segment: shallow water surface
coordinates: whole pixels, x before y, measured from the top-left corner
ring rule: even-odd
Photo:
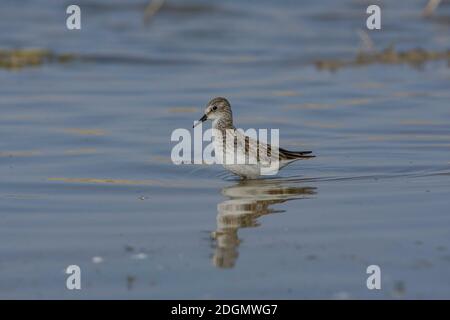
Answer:
[[[79,1],[83,16],[83,30],[75,32],[65,30],[65,4],[58,1],[28,1],[25,9],[14,0],[0,2],[0,43],[6,49],[36,47],[83,57],[68,63],[53,63],[17,70],[0,69],[0,298],[14,298],[440,298],[450,298],[450,107],[450,73],[447,61],[435,61],[416,66],[404,64],[381,64],[344,68],[332,72],[315,69],[314,60],[327,58],[354,59],[360,45],[357,30],[364,26],[366,1],[260,1],[168,1],[147,26],[142,23],[144,1]],[[191,127],[211,97],[221,95],[230,99],[237,128],[280,128],[280,144],[288,149],[313,150],[317,158],[288,165],[277,177],[254,181],[241,181],[217,166],[173,165],[170,159],[172,130]],[[399,49],[423,48],[440,51],[449,49],[450,6],[444,2],[434,18],[424,19],[419,14],[424,1],[384,1],[383,31],[371,33],[377,50],[394,43]],[[82,291],[67,291],[65,268],[75,263],[82,269]],[[368,290],[366,268],[374,263],[382,269],[382,290]]]

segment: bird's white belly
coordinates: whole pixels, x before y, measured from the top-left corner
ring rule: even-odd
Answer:
[[[227,146],[226,155],[224,155],[223,144],[214,140],[214,144],[217,163],[223,164],[223,167],[233,173],[242,177],[253,179],[258,177],[261,175],[260,164],[256,163],[256,158],[251,160],[253,160],[252,164],[249,164],[248,159],[245,159],[245,154],[242,149],[242,146],[236,148],[235,154],[229,151],[234,149],[231,144],[234,143],[233,141]]]
[[[224,168],[239,176],[251,179],[253,179],[257,178],[261,176],[261,170],[260,165],[256,164],[257,165],[249,165],[251,164],[245,165],[246,164],[241,165],[235,164],[237,165],[228,165],[224,164]]]
[[[239,141],[246,141],[243,139],[239,140],[235,150],[234,147],[234,140],[232,139],[227,140],[226,155],[224,156],[223,144],[214,139],[214,144],[216,159],[217,163],[223,164],[224,168],[235,174],[245,178],[254,179],[262,176],[263,175],[273,175],[277,174],[279,169],[286,164],[279,163],[277,167],[271,168],[270,158],[265,157],[266,162],[258,161],[256,150],[245,153],[245,143],[239,143]]]

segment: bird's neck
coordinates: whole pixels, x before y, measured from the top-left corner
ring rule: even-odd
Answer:
[[[213,129],[224,131],[227,129],[234,129],[232,118],[221,118],[219,119],[213,120],[213,124],[212,125]]]

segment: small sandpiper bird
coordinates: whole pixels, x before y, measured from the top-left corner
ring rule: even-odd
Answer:
[[[297,160],[313,158],[312,151],[290,151],[280,148],[273,148],[270,144],[259,141],[245,135],[241,130],[237,130],[233,125],[232,111],[231,106],[227,99],[220,97],[216,97],[208,103],[204,114],[200,119],[193,127],[207,120],[213,120],[214,149],[216,158],[224,161],[218,161],[223,164],[224,168],[245,179],[254,179],[264,175],[276,174],[278,170]],[[277,167],[273,170],[264,170],[273,166],[274,163]],[[233,160],[231,162],[226,160],[230,153]]]

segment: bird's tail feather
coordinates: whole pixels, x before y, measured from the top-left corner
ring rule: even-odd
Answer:
[[[314,158],[315,156],[316,155],[312,155],[312,151],[291,151],[280,148],[279,149],[280,158],[284,158],[289,160],[292,159],[305,159]]]

